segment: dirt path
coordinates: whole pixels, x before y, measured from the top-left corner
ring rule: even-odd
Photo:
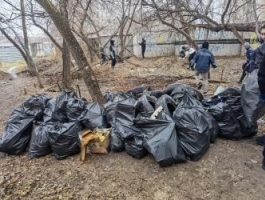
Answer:
[[[105,156],[89,155],[84,163],[80,163],[78,155],[59,161],[51,155],[30,161],[27,154],[20,156],[8,156],[0,153],[0,199],[101,199],[126,199],[130,200],[147,199],[163,200],[168,199],[178,199],[182,200],[195,199],[234,199],[238,200],[259,199],[264,199],[265,172],[261,169],[262,147],[255,145],[251,139],[238,141],[232,141],[217,139],[216,143],[211,145],[210,149],[199,161],[180,164],[161,169],[151,156],[147,156],[140,160],[135,159],[125,153],[111,153]],[[167,84],[178,80],[180,76],[190,76],[193,72],[186,70],[184,61],[179,61],[174,58],[147,59],[143,62],[136,59],[131,61],[140,63],[143,67],[137,67],[126,63],[117,65],[116,69],[112,70],[107,66],[99,67],[95,69],[103,91],[123,91],[143,83],[149,84],[155,89],[163,88]],[[4,130],[5,124],[14,107],[20,104],[28,95],[24,95],[24,87],[30,95],[41,91],[34,87],[35,78],[29,77],[19,77],[15,80],[0,84],[1,108],[0,123],[0,132]],[[219,80],[223,68],[226,72],[222,79],[230,83],[220,85],[233,85],[238,86],[236,82],[239,76],[242,58],[231,59],[217,59],[219,68],[212,72],[212,80]],[[47,74],[55,70],[51,69],[42,72],[46,85],[46,90],[53,82]],[[80,84],[83,96],[90,98],[81,80],[76,79],[75,84]],[[194,79],[181,79],[183,83],[195,84]],[[211,83],[210,94],[221,84]],[[265,131],[263,123],[259,125],[259,134]]]

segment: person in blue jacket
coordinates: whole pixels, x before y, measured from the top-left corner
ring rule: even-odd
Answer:
[[[191,66],[195,71],[195,78],[197,82],[197,85],[198,89],[202,89],[203,94],[207,94],[208,90],[208,75],[210,68],[210,64],[214,68],[218,67],[216,66],[214,55],[208,50],[209,46],[209,44],[206,40],[202,45],[202,48],[197,51],[195,56],[194,57],[191,61]],[[200,74],[202,79],[201,81],[200,77]]]
[[[245,62],[242,66],[242,70],[243,70],[240,80],[238,82],[240,85],[244,79],[246,75],[246,74],[250,72],[250,61],[254,51],[251,47],[249,43],[247,41],[246,43],[245,41],[244,46],[246,50],[246,58],[247,58]]]

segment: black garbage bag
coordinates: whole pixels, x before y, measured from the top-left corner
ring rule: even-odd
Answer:
[[[162,90],[154,90],[150,91],[150,94],[148,95],[156,97],[157,98],[161,97],[164,93],[164,91]]]
[[[135,158],[140,159],[144,157],[148,153],[146,149],[143,146],[143,135],[136,135],[130,138],[127,138],[125,141],[125,149],[128,154]]]
[[[114,94],[110,92],[105,92],[104,91],[103,96],[105,100],[105,102],[107,102],[111,100],[113,100],[114,96]]]
[[[62,122],[68,122],[67,113],[67,102],[76,98],[77,98],[77,94],[71,91],[62,91],[56,98],[48,102],[48,104],[44,112],[45,115],[44,120],[46,122],[50,121],[57,122],[57,121]]]
[[[143,95],[144,91],[149,91],[152,89],[148,86],[138,86],[136,87],[131,89],[126,92],[128,94],[132,94],[132,96],[136,99],[137,99]]]
[[[251,137],[257,134],[258,130],[258,127],[257,122],[253,122],[250,126],[247,122],[247,120],[242,107],[241,104],[241,97],[239,96],[235,97],[229,97],[225,98],[225,102],[229,105],[231,106],[232,111],[237,119],[238,122],[240,126],[241,130],[242,137]]]
[[[58,160],[63,159],[71,155],[72,155],[76,154],[80,152],[80,142],[78,137],[78,133],[81,131],[81,127],[79,123],[78,122],[74,122],[64,123],[56,122],[51,126],[50,126],[48,130],[49,140],[52,150],[55,156]]]
[[[164,94],[166,95],[162,95],[159,99],[158,97],[155,107],[158,108],[160,106],[162,106],[165,113],[171,117],[177,106],[177,104],[173,98],[168,95]]]
[[[96,128],[107,128],[108,126],[106,117],[104,114],[104,109],[97,103],[90,103],[86,105],[85,106],[85,112],[80,119],[81,124],[88,128],[92,130]]]
[[[211,114],[209,113],[208,117],[209,119],[209,125],[210,141],[212,143],[214,143],[219,134],[220,130],[217,122]]]
[[[233,87],[229,87],[227,88],[223,91],[220,93],[219,93],[216,95],[214,96],[224,97],[238,96],[242,95],[240,93],[240,89]],[[216,97],[212,97],[214,98]]]
[[[135,110],[136,108],[137,112],[144,112],[148,113],[156,111],[155,110],[155,105],[157,100],[153,95],[152,97],[148,95],[142,95],[137,101],[135,105]]]
[[[29,156],[31,159],[34,158],[45,156],[53,152],[52,151],[49,141],[49,137],[48,134],[49,124],[44,123],[40,123],[35,125],[34,126],[33,131],[32,131],[30,143],[29,148]]]
[[[247,124],[250,128],[253,124],[255,126],[257,122],[258,119],[262,117],[265,113],[265,103],[261,103],[259,99],[260,92],[258,83],[258,79],[257,75],[258,71],[257,69],[250,74],[242,86],[241,91],[241,104],[246,118]]]
[[[47,94],[37,94],[39,95],[34,95],[26,99],[18,109],[22,110],[20,111],[28,115],[35,116],[35,119],[38,120],[42,120],[43,111],[44,111],[46,103],[51,99]]]
[[[111,138],[111,150],[116,152],[123,151],[124,149],[124,139],[129,138],[127,137],[132,137],[137,131],[133,124],[133,120],[135,117],[135,109],[134,105],[136,101],[132,98],[119,102],[117,105],[115,113],[112,127]]]
[[[172,97],[175,101],[180,102],[183,97],[184,97],[185,93],[187,93],[194,97],[198,100],[201,101],[203,98],[203,96],[199,91],[192,87],[188,85],[179,83],[172,83],[174,84],[169,84],[164,91],[164,92]]]
[[[114,95],[113,99],[109,100],[104,106],[104,115],[105,115],[107,119],[108,125],[112,126],[113,121],[115,117],[116,108],[119,102],[126,100],[128,100],[128,102],[132,101],[136,101],[135,100],[130,94],[119,93]]]
[[[47,102],[45,106],[45,110],[43,112],[43,122],[47,122],[45,123],[52,121],[53,121],[53,114],[55,111],[56,102],[56,98],[53,98],[51,99]]]
[[[186,161],[185,155],[180,145],[175,127],[175,123],[170,117],[163,113],[161,119],[157,119],[145,118],[135,119],[135,126],[141,130],[142,137],[143,143],[143,148],[142,153],[146,149],[155,159],[158,164],[162,167],[169,166],[173,164],[182,162]]]
[[[110,144],[111,142],[110,147],[111,151],[117,152],[121,152],[125,150],[125,146],[124,141],[121,136],[121,135],[116,133],[118,133],[116,130],[114,135],[111,131],[110,140]]]
[[[32,130],[33,122],[35,118],[35,116],[25,114],[22,110],[21,108],[16,108],[12,113],[9,118],[0,142],[0,151],[9,154],[13,155],[17,155],[21,154],[26,151],[26,149],[29,143]]]
[[[218,126],[220,130],[218,136],[219,137],[227,139],[239,140],[238,139],[242,138],[241,128],[239,123],[236,117],[233,112],[231,105],[228,104],[217,99],[212,99],[207,101],[203,101],[203,104],[205,107],[212,115],[217,122]]]
[[[66,107],[66,113],[68,121],[72,122],[75,121],[81,121],[83,119],[86,112],[86,107],[88,103],[85,99],[77,98],[73,98],[68,100]]]
[[[41,120],[45,104],[50,98],[45,94],[41,94],[39,95],[35,95],[28,98],[17,108],[13,111],[9,118],[4,132],[0,141],[0,151],[10,154],[17,155],[23,153],[26,149],[28,145],[30,138],[32,129],[33,121],[36,120]]]
[[[209,147],[210,143],[211,133],[211,126],[209,126],[210,120],[209,122],[210,115],[205,111],[200,102],[196,99],[187,93],[183,97],[182,101],[176,109],[173,115],[173,119],[176,124],[176,128],[178,132],[180,142],[183,149],[187,157],[194,161],[198,160],[202,157]]]

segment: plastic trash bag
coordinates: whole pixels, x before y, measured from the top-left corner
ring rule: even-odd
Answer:
[[[53,114],[55,110],[56,100],[57,99],[53,98],[51,99],[46,103],[44,112],[43,113],[43,122],[47,122],[45,123],[53,121]]]
[[[22,112],[28,115],[35,116],[36,121],[37,120],[41,120],[42,118],[43,112],[45,108],[46,103],[51,99],[47,94],[37,94],[39,95],[34,95],[26,99],[19,108]]]
[[[164,91],[162,90],[154,90],[150,91],[149,95],[152,96],[156,97],[157,98],[161,97],[164,93]]]
[[[201,101],[203,98],[203,96],[199,91],[192,87],[188,85],[179,83],[172,83],[174,84],[169,84],[163,92],[171,96],[175,101],[180,102],[183,97],[184,97],[185,93],[187,93],[194,97],[198,100]]]
[[[80,152],[80,142],[78,136],[79,131],[81,131],[81,127],[79,123],[78,122],[74,122],[64,123],[57,122],[50,126],[48,130],[49,140],[52,150],[55,156],[58,160],[63,159],[71,155],[72,155],[76,154]]]
[[[166,95],[163,95],[159,98],[158,99],[155,106],[157,109],[160,106],[162,106],[165,113],[171,117],[177,106],[177,104],[173,98],[168,95],[164,94]]]
[[[142,158],[148,153],[146,149],[144,148],[143,143],[143,135],[136,135],[134,136],[126,139],[124,145],[125,143],[125,149],[128,154],[135,158],[140,159]]]
[[[77,94],[71,91],[62,91],[57,97],[52,99],[47,102],[44,112],[43,121],[46,122],[52,121],[55,122],[59,121],[62,122],[68,122],[67,113],[67,102],[76,98],[77,98]]]
[[[134,88],[133,88],[127,91],[126,93],[128,94],[132,94],[135,99],[137,99],[141,96],[142,96],[144,92],[149,91],[152,89],[148,86],[139,86]]]
[[[50,98],[45,94],[41,94],[39,95],[35,95],[28,98],[17,108],[13,111],[9,118],[0,142],[0,151],[4,152],[8,154],[13,154],[15,155],[22,154],[26,149],[30,140],[31,133],[34,120],[38,120],[42,118],[43,111],[46,103]]]
[[[203,108],[199,101],[190,95],[186,93],[181,102],[176,109],[173,115],[173,119],[176,123],[176,127],[181,145],[187,157],[194,161],[198,160],[202,157],[209,147],[210,143],[211,134],[211,130],[212,126],[209,126],[209,114]]]
[[[237,97],[233,97],[227,98],[225,102],[231,106],[232,111],[237,119],[238,122],[240,126],[241,130],[242,137],[250,137],[256,135],[258,131],[258,127],[257,122],[254,122],[250,125],[248,124],[247,119],[244,113],[243,109],[241,105],[241,97],[239,96]]]
[[[116,108],[119,102],[128,100],[128,102],[133,101],[135,102],[135,99],[129,94],[119,93],[115,95],[114,95],[113,99],[109,100],[105,105],[104,103],[104,115],[105,115],[107,119],[108,125],[112,126],[113,121],[115,117],[115,114]]]
[[[155,105],[157,100],[156,98],[152,96],[152,97],[148,95],[142,95],[137,101],[135,105],[135,109],[139,112],[143,112],[147,113],[154,112],[155,108]]]
[[[223,97],[239,96],[240,96],[240,89],[233,87],[229,87],[227,88],[226,88],[218,93],[216,96]]]
[[[173,164],[182,162],[186,161],[185,155],[180,145],[175,127],[175,123],[170,117],[165,114],[163,114],[160,119],[142,118],[135,120],[135,126],[141,130],[142,137],[143,141],[143,146],[155,159],[158,164],[162,167],[169,166]]]
[[[123,151],[125,147],[124,146],[124,139],[129,138],[127,137],[132,137],[137,131],[133,124],[133,120],[135,117],[135,110],[134,103],[135,105],[135,100],[131,98],[120,102],[117,105],[112,126],[111,139],[111,150],[116,152]]]
[[[88,103],[90,104],[86,104],[84,108],[85,112],[83,116],[82,114],[79,119],[79,120],[83,126],[84,125],[85,127],[90,129],[93,130],[96,128],[107,128],[108,126],[106,117],[104,114],[104,109],[97,103]]]
[[[258,75],[257,77],[258,70],[256,69],[248,76],[241,89],[241,104],[249,127],[253,125],[255,126],[257,122],[257,120],[261,118],[265,113],[265,104],[260,102],[259,98],[260,92],[258,82]]]
[[[202,101],[205,107],[212,115],[216,121],[218,125],[220,130],[218,136],[219,137],[227,139],[232,139],[237,140],[241,138],[242,137],[241,128],[239,123],[235,115],[234,114],[230,105],[217,99],[213,99],[206,102]]]
[[[84,116],[86,112],[86,110],[85,110],[88,103],[85,99],[77,98],[72,98],[67,102],[66,109],[66,113],[68,121],[72,122],[75,121],[80,121]]]
[[[103,96],[105,100],[105,102],[107,102],[113,99],[114,98],[114,94],[110,92],[105,92],[104,91]]]
[[[18,108],[14,110],[9,118],[0,142],[0,151],[8,154],[17,155],[21,154],[25,152],[30,140],[32,130],[33,122],[35,118],[35,116],[28,115],[21,111],[21,108]]]
[[[29,148],[29,156],[31,159],[34,158],[45,156],[53,152],[52,151],[49,141],[49,137],[48,134],[49,124],[47,124],[45,123],[35,124],[31,135],[31,138]]]

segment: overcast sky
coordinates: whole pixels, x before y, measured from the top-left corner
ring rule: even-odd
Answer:
[[[17,15],[20,15],[20,11],[17,10],[11,6],[7,4],[4,0],[0,0],[0,17],[4,17],[7,19],[11,18]],[[27,26],[28,30],[28,34],[30,37],[37,36],[42,36],[44,35],[42,31],[38,28],[32,25],[28,25],[30,26]],[[8,0],[14,5],[19,8],[20,8],[19,0]],[[21,26],[21,18],[17,18],[19,19],[14,21],[17,25]],[[15,30],[20,34],[18,35],[22,35],[22,32],[21,27],[19,28],[15,28]],[[4,25],[2,24],[1,24],[2,26]],[[16,25],[15,27],[17,27]]]

